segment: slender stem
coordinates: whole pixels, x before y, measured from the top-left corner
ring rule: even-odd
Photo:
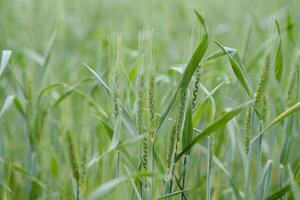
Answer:
[[[257,168],[258,166],[257,173],[256,183],[257,185],[257,189],[256,196],[257,194],[257,199],[260,199],[261,195],[260,192],[261,194],[260,190],[261,191],[259,186],[260,182],[259,184],[260,181],[262,164],[261,165],[262,149],[262,141],[263,139],[262,134],[259,138],[257,155]],[[260,132],[263,128],[263,125],[260,126]]]
[[[185,155],[184,158],[183,167],[182,178],[182,182],[181,187],[182,185],[182,190],[184,190],[185,186],[185,181],[186,169],[187,159],[187,155]],[[182,200],[184,196],[184,192],[182,192],[180,198]]]
[[[153,138],[151,141],[152,148],[151,149],[151,156],[152,160],[151,165],[151,171],[154,172],[155,168],[155,147],[154,143],[155,141]],[[152,176],[151,177],[151,191],[153,197],[154,194],[154,180]]]
[[[207,166],[207,186],[206,199],[209,200],[211,199],[211,190],[212,174],[212,163],[213,147],[213,139],[212,137],[208,137],[208,144],[209,150]]]
[[[120,171],[120,150],[117,150],[117,166],[116,173],[116,177],[119,177]]]

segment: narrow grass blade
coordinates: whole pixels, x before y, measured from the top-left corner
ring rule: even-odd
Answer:
[[[58,106],[61,102],[75,91],[78,87],[87,82],[90,81],[90,78],[87,78],[80,81],[81,82],[76,83],[68,88],[68,90],[63,94],[53,103],[52,107],[54,107]]]
[[[140,195],[137,187],[134,181],[132,180],[134,179],[130,179],[130,183],[131,183],[134,189],[134,191],[136,195],[139,200],[143,200],[142,199]],[[130,175],[130,172],[127,166],[125,165],[122,166],[124,167],[126,171],[128,176]]]
[[[228,57],[230,61],[231,66],[234,73],[237,78],[242,86],[245,90],[249,97],[250,95],[251,97],[251,88],[249,83],[248,80],[247,76],[242,65],[239,57],[236,51],[233,55],[226,51],[225,47],[218,42],[216,40],[215,42],[224,52]]]
[[[110,192],[115,188],[121,183],[127,180],[127,178],[123,176],[121,176],[117,178],[107,182],[100,186],[93,192],[87,197],[87,200],[97,200],[104,196]]]
[[[13,168],[16,171],[24,175],[32,181],[34,182],[42,188],[46,189],[46,185],[39,180],[34,176],[32,175],[28,172],[22,168],[18,166],[14,165]]]
[[[214,141],[213,137],[208,137],[208,148],[209,148],[208,150],[209,152],[207,156],[207,181],[206,194],[206,198],[207,200],[211,200],[212,187],[211,182],[212,184],[212,166],[213,150],[213,139]]]
[[[98,80],[105,88],[109,93],[112,93],[112,91],[108,86],[103,80],[90,66],[85,63],[81,63],[98,79]]]
[[[282,43],[280,29],[279,23],[276,19],[275,21],[276,27],[279,35],[279,39],[276,47],[275,64],[275,76],[278,82],[279,81],[280,81],[282,76],[283,64],[283,58],[282,47]]]
[[[0,69],[0,77],[1,77],[3,73],[6,68],[12,53],[10,50],[6,50],[2,51],[2,57]]]
[[[199,134],[193,138],[191,142],[183,149],[181,153],[180,153],[176,156],[175,161],[179,160],[188,150],[189,152],[191,148],[197,143],[207,136],[208,136],[220,128],[225,126],[227,123],[229,121],[241,112],[244,108],[248,106],[252,101],[250,101],[237,107],[223,114],[223,115],[213,122],[205,129]]]
[[[132,173],[129,175],[125,176],[121,176],[117,178],[111,180],[101,185],[87,197],[87,200],[96,200],[100,199],[117,187],[120,184],[125,181],[127,181],[130,179],[137,179],[143,177],[153,176],[154,175],[153,173],[145,172],[139,172],[137,173]]]
[[[271,175],[272,167],[272,161],[269,160],[266,165],[264,171],[263,175],[262,173],[262,177],[260,183],[260,184],[257,189],[259,190],[258,195],[259,195],[258,199],[262,199],[265,198],[265,194],[268,192]]]
[[[0,118],[2,117],[5,112],[6,112],[13,102],[15,98],[15,96],[13,95],[9,95],[11,96],[6,97],[5,101],[0,111]]]
[[[18,97],[15,96],[14,100],[14,104],[16,108],[23,117],[25,118],[25,112],[21,103]]]
[[[65,85],[64,83],[53,83],[55,84],[50,84],[45,87],[39,92],[37,100],[37,105],[39,105],[41,100],[44,95],[52,89],[59,87],[61,87]]]
[[[200,24],[204,27],[206,32],[208,32],[207,29],[204,18],[203,17],[197,10],[194,10],[194,12]]]
[[[290,191],[290,186],[289,184],[285,186],[276,191],[266,198],[265,200],[276,200],[282,197],[288,192]]]
[[[295,199],[300,199],[300,186],[295,180],[294,175],[290,166],[289,164],[288,168],[290,181],[291,189],[291,190]]]
[[[129,132],[129,133],[133,135],[137,135],[138,133],[137,128],[134,123],[133,121],[128,114],[124,107],[122,106],[121,114],[121,118],[123,123]]]
[[[186,188],[186,189],[170,193],[171,194],[168,194],[158,197],[157,200],[165,199],[176,196],[184,192],[189,191],[192,189],[190,188]]]
[[[110,144],[109,151],[110,151],[116,148],[119,143],[120,137],[120,129],[121,121],[119,117],[118,117],[115,123],[113,134],[112,140]]]
[[[190,100],[187,106],[185,117],[184,126],[182,134],[182,148],[184,149],[189,144],[192,139],[193,135],[193,124],[192,117],[193,119],[192,112],[192,107],[191,102]],[[189,155],[190,154],[190,150],[185,153],[185,154]]]
[[[113,135],[113,128],[112,130],[111,125],[99,116],[95,115],[92,115],[99,120],[103,126],[109,138],[112,139]]]
[[[284,139],[284,143],[282,149],[280,153],[280,164],[287,166],[291,149],[293,140],[293,132],[292,128],[293,124],[293,117],[290,117],[290,118],[286,120],[286,128],[285,132],[286,136]]]
[[[268,125],[256,136],[251,140],[251,145],[254,142],[263,134],[273,126],[278,123],[285,119],[285,118],[289,116],[295,112],[300,108],[300,100],[299,102],[290,107],[286,110],[280,114]]]
[[[50,58],[51,52],[56,36],[56,32],[55,30],[52,34],[50,39],[48,45],[44,54],[44,60],[43,65],[45,68],[48,64]]]
[[[218,50],[215,52],[211,54],[204,59],[204,61],[208,61],[218,58],[222,56],[226,55],[228,54],[224,53],[227,52],[230,54],[232,54],[236,52],[236,49],[231,48],[227,47],[224,47],[225,51],[226,52],[223,51],[222,49]]]

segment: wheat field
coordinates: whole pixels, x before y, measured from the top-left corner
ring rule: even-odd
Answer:
[[[175,0],[63,0],[0,0],[0,198],[4,200],[58,199],[93,200],[99,199],[146,200],[170,199],[243,200],[300,200],[300,77],[300,0],[255,0],[251,1],[191,0],[187,1]]]

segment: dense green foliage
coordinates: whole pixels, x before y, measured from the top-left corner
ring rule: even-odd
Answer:
[[[300,1],[258,0],[249,1],[193,0],[186,1],[176,0],[88,0],[53,0],[49,1],[35,0],[0,0],[0,112],[0,199],[220,199],[300,199],[300,73],[300,50],[299,37]]]

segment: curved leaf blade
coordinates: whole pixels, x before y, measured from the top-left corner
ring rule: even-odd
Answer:
[[[234,57],[227,51],[225,47],[218,42],[217,41],[213,41],[217,44],[216,45],[220,47],[223,52],[227,55],[230,61],[231,66],[234,73],[240,83],[248,95],[249,96],[251,96],[251,88],[249,83],[248,80],[246,73],[242,65],[239,57],[236,51],[234,54],[235,55]]]
[[[10,50],[6,50],[2,51],[2,57],[0,69],[0,78],[2,74],[6,68],[12,53]]]
[[[191,142],[182,150],[182,152],[177,155],[175,159],[175,162],[181,158],[186,152],[190,151],[191,148],[200,141],[207,136],[208,136],[220,128],[225,126],[230,120],[240,113],[243,109],[249,105],[252,101],[250,101],[237,107],[223,114],[223,115],[213,122],[205,129],[199,134],[193,138]]]
[[[193,136],[193,120],[192,108],[191,101],[188,102],[190,103],[188,103],[185,116],[184,127],[182,134],[182,146],[183,150],[191,141]],[[190,154],[190,150],[185,153],[187,155],[189,155]]]
[[[285,119],[285,118],[289,116],[295,112],[300,109],[300,100],[299,102],[290,107],[286,110],[277,116],[274,120],[270,122],[270,124],[265,127],[260,133],[251,140],[251,145],[254,142],[263,134],[273,126],[278,123]]]

